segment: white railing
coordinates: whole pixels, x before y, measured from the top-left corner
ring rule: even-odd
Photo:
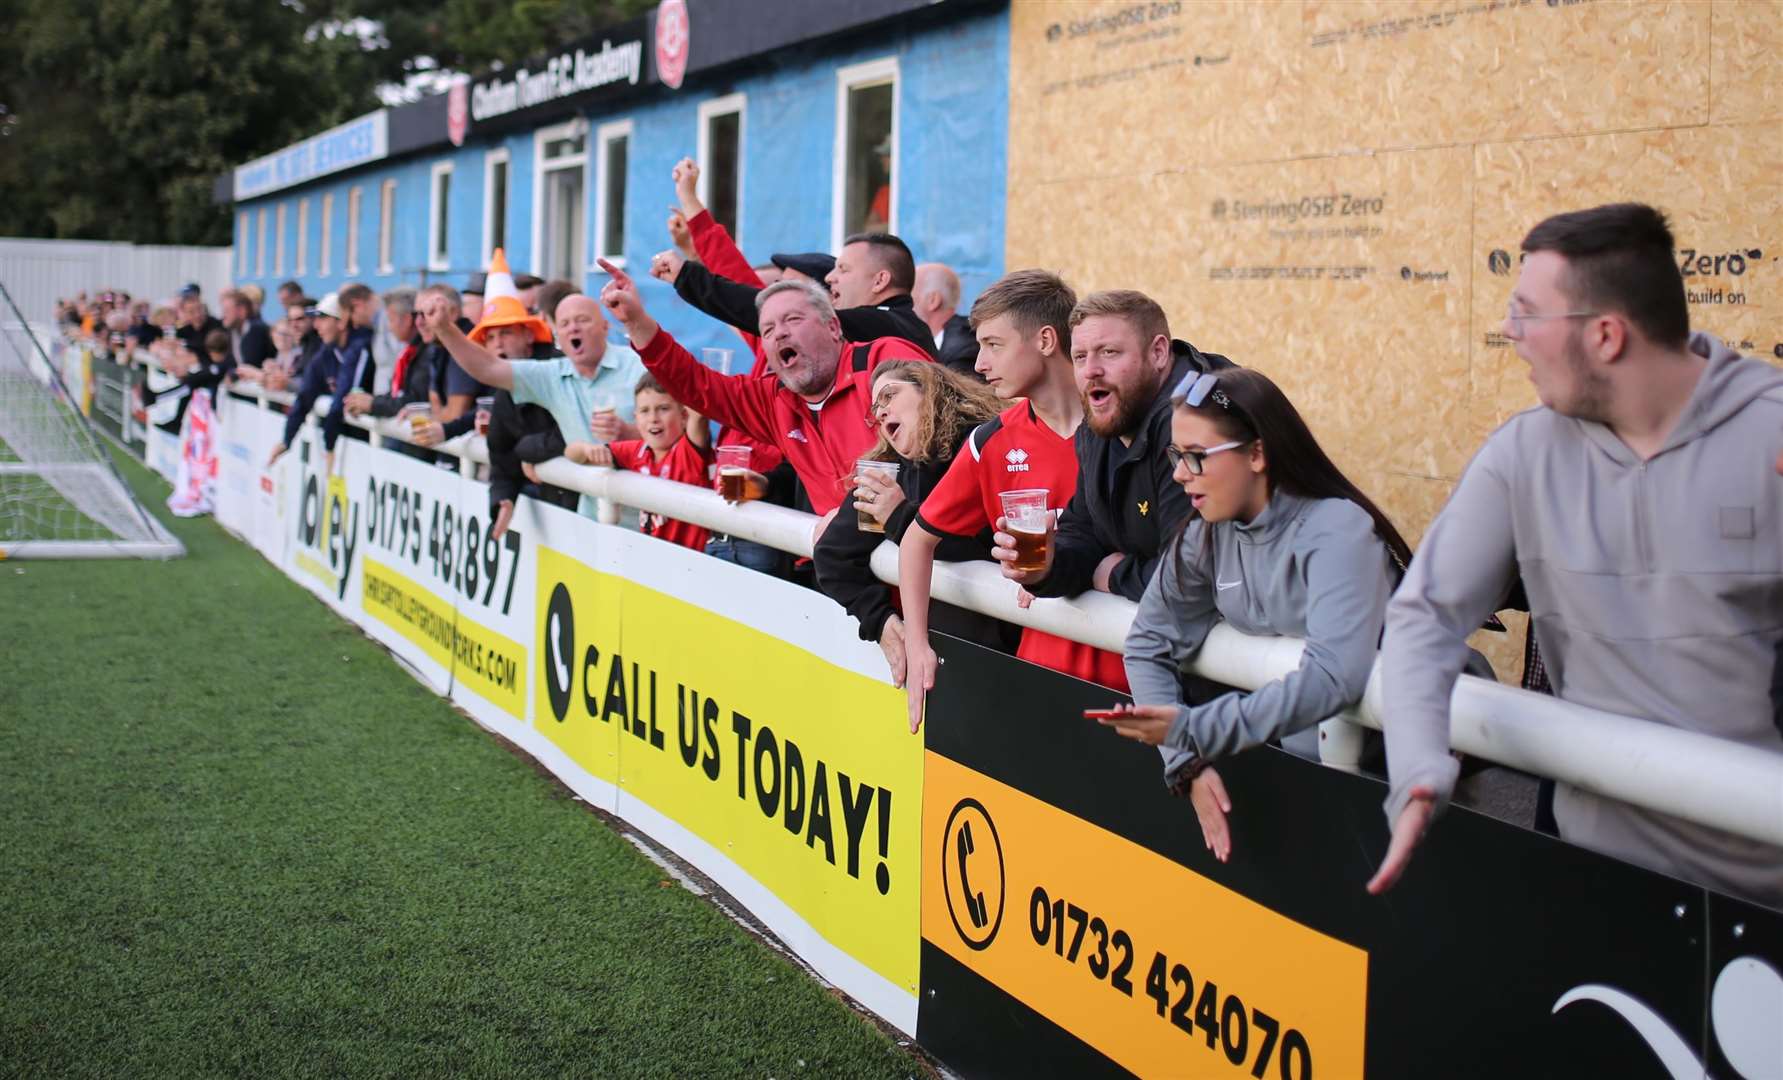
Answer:
[[[1594,710],[1463,674],[1452,693],[1451,739],[1456,750],[1565,782],[1597,794],[1766,843],[1783,846],[1783,755],[1656,723]],[[762,502],[733,506],[709,490],[605,467],[579,466],[559,457],[536,468],[543,481],[604,500],[668,516],[806,557],[811,554],[815,516]],[[1037,599],[1029,608],[1018,607],[1013,586],[988,562],[936,563],[931,593],[938,600],[1114,652],[1120,652],[1136,605],[1111,594],[1091,593],[1071,599]],[[1299,639],[1251,637],[1222,624],[1214,628],[1192,665],[1197,675],[1252,691],[1297,669],[1304,645]],[[1378,661],[1361,706],[1321,726],[1321,758],[1328,764],[1353,769],[1361,748],[1357,724],[1382,728],[1382,682]],[[475,464],[488,462],[483,438],[470,433],[431,448]],[[406,440],[410,428],[398,421],[356,418],[348,421],[385,439]],[[887,542],[873,555],[872,568],[881,581],[897,584],[897,549]],[[261,402],[290,403],[293,395],[261,392]]]

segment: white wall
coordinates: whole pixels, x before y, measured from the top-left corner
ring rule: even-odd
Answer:
[[[0,238],[0,285],[4,285],[28,322],[50,322],[57,297],[70,297],[83,290],[90,295],[110,288],[155,302],[173,296],[186,282],[198,282],[214,312],[216,296],[231,283],[232,248],[134,245],[127,243]],[[0,304],[0,319],[9,321],[13,315]]]

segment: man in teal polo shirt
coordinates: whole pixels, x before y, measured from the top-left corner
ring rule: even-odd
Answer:
[[[487,307],[478,328],[486,344],[472,340],[457,327],[444,304],[431,299],[425,315],[436,336],[468,375],[489,386],[510,391],[516,404],[537,404],[552,413],[566,442],[609,441],[638,437],[634,421],[633,389],[645,370],[637,354],[628,346],[607,342],[608,324],[597,301],[584,295],[571,295],[558,304],[554,336],[563,356],[538,360],[524,359],[533,341],[526,332],[544,325],[536,316],[504,313],[499,306]],[[578,508],[585,516],[594,517],[594,500],[583,495]]]

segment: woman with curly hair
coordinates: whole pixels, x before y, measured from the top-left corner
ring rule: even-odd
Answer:
[[[931,362],[902,361],[883,364],[874,375],[871,422],[879,431],[877,444],[863,459],[897,464],[897,475],[861,469],[854,477],[853,489],[815,546],[814,559],[819,587],[860,622],[860,638],[880,643],[896,685],[903,685],[905,671],[904,630],[893,589],[877,580],[870,567],[871,557],[882,541],[901,542],[923,500],[944,475],[972,429],[997,415],[1003,404],[986,385]],[[937,629],[1008,652],[1012,628],[989,617],[938,604]],[[953,560],[988,559],[991,535],[987,529],[979,536],[942,545],[940,557]],[[883,531],[861,527],[869,519]]]

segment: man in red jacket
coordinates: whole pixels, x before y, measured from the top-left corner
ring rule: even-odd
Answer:
[[[632,278],[603,259],[600,264],[612,278],[602,292],[601,301],[625,329],[644,364],[673,397],[698,412],[776,446],[797,473],[816,512],[827,518],[844,499],[855,460],[876,442],[872,425],[871,378],[878,364],[890,360],[931,360],[921,349],[899,338],[882,338],[854,345],[845,341],[838,318],[823,289],[806,282],[782,281],[761,291],[757,299],[761,343],[776,369],[776,380],[718,374],[698,361],[647,313]]]

